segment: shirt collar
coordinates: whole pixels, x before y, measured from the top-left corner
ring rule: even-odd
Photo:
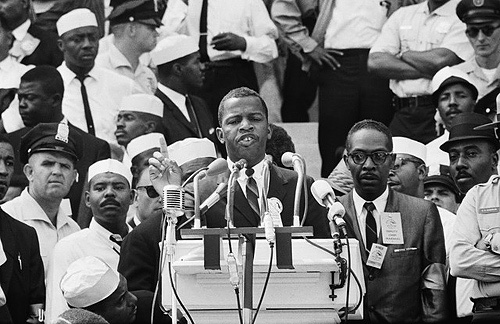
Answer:
[[[136,226],[140,224],[141,222],[141,221],[136,213],[133,218],[133,220]],[[130,232],[130,229],[129,230]]]
[[[132,68],[132,67],[130,63],[120,50],[115,46],[114,42],[110,42],[108,52],[109,57],[111,58],[110,62],[113,67],[115,69],[119,67],[124,66]]]
[[[379,213],[384,211],[387,203],[389,191],[388,193],[388,188],[386,185],[386,188],[384,192],[378,197],[374,200],[372,201],[376,208]],[[359,215],[363,212],[363,208],[364,204],[368,201],[359,196],[359,195],[356,190],[353,190],[353,200],[355,208],[357,215]]]
[[[168,87],[160,83],[158,83],[158,89],[168,97],[178,106],[177,102],[182,102],[183,105],[185,105],[186,96],[185,95],[175,91]]]
[[[68,68],[65,62],[63,61],[61,65],[57,68],[60,73],[64,83],[64,86],[67,87],[75,78],[76,80],[76,74]],[[89,71],[88,75],[92,78],[98,80],[99,78],[99,70],[94,64],[94,66],[91,71]]]
[[[15,61],[13,57],[9,55],[5,58],[5,59],[0,62],[0,71],[5,71],[6,75],[13,69]]]
[[[20,199],[22,199],[23,209],[29,210],[31,211],[23,215],[24,220],[39,220],[51,223],[51,222],[46,213],[34,198],[29,193],[27,186],[20,195]],[[61,202],[60,206],[59,206],[56,218],[56,229],[59,229],[68,224],[68,219],[71,215],[67,213],[63,207]]]
[[[14,30],[13,29],[12,34],[16,40],[21,41],[27,35],[29,27],[30,27],[31,23],[30,19],[27,19],[26,21],[19,26]]]
[[[261,161],[252,167],[254,171],[253,178],[257,180],[256,181],[261,179],[262,177],[262,171],[264,164],[264,159],[261,160]],[[240,171],[238,179],[241,180],[245,180],[249,177],[245,174],[246,168],[245,168]],[[230,169],[231,171],[235,162],[231,161],[229,157],[227,159],[229,171]]]

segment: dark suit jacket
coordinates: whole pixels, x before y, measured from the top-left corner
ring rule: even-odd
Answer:
[[[86,177],[89,166],[97,161],[109,158],[110,156],[110,151],[109,144],[105,141],[89,134],[70,124],[71,131],[75,130],[77,132],[82,136],[83,144],[83,154],[81,159],[77,162],[76,167],[78,171],[78,181],[75,181],[68,195],[71,202],[72,214],[73,219],[77,220],[78,216],[80,201],[86,181]],[[15,168],[13,177],[11,183],[12,186],[16,186],[23,187],[28,185],[28,182],[23,172],[24,165],[20,162],[19,153],[21,139],[31,128],[26,127],[11,133],[5,134],[13,146],[15,153]]]
[[[21,61],[22,64],[28,65],[30,64],[38,66],[39,65],[50,65],[56,67],[62,64],[63,58],[63,53],[59,48],[57,44],[58,39],[57,34],[44,30],[32,24],[31,24],[27,32],[34,37],[40,40],[40,43],[32,54],[23,58]]]
[[[157,270],[160,251],[158,243],[161,237],[161,216],[148,218],[127,235],[122,244],[118,269],[127,279],[130,290],[139,290],[143,289],[154,291],[157,278]],[[270,185],[268,197],[277,197],[283,204],[282,221],[285,226],[293,225],[293,203],[297,174],[293,171],[276,167],[271,168]],[[317,204],[313,197],[309,194],[307,219],[305,224],[313,226],[315,237],[329,237],[329,229],[326,214],[326,209]],[[241,190],[237,189],[235,200],[234,218],[236,227],[248,226],[253,227],[258,226],[253,217],[253,212]],[[225,199],[212,207],[206,214],[208,227],[226,227],[224,215],[226,203]],[[201,188],[202,192],[212,193],[216,188]],[[313,180],[308,177],[308,191]],[[302,200],[301,212],[305,206]],[[202,201],[206,198],[202,196]]]
[[[422,286],[425,278],[432,277],[429,273],[435,270],[443,272],[435,278],[436,285],[446,286],[444,281],[445,255],[443,229],[436,206],[431,202],[399,193],[389,188],[389,195],[385,212],[400,212],[401,214],[404,244],[386,245],[387,249],[386,255],[380,270],[366,266],[368,255],[363,242],[359,226],[353,201],[353,191],[339,199],[346,209],[345,219],[349,237],[358,239],[360,245],[360,249],[364,270],[366,288],[365,303],[365,317],[369,317],[373,322],[406,323],[416,323],[422,320],[426,321],[440,315],[446,316],[445,297],[444,291],[438,291],[434,300],[438,315],[425,313],[430,309],[422,309],[421,297],[423,290]],[[378,243],[382,245],[382,235],[379,235]]]
[[[190,137],[199,137],[192,125],[185,117],[176,105],[163,93],[161,91],[157,90],[155,94],[164,103],[164,113],[162,123],[163,131],[167,144],[169,145],[177,141]],[[205,102],[201,98],[191,95],[190,98],[200,126],[202,135],[218,145],[220,144],[217,139],[215,133],[215,125]]]
[[[0,323],[25,323],[29,315],[29,306],[33,304],[39,304],[45,302],[44,270],[39,248],[39,244],[36,232],[33,228],[13,218],[0,209],[0,236],[7,260],[4,264],[0,266],[0,278],[1,286],[6,296],[7,304],[0,308]]]

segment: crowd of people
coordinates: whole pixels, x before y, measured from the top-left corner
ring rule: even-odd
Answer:
[[[295,192],[300,176],[280,158],[286,152],[295,152],[294,139],[273,122],[309,122],[308,110],[317,103],[322,176],[331,186],[345,209],[347,235],[359,241],[365,286],[362,323],[421,323],[425,322],[490,323],[500,321],[500,115],[496,108],[500,100],[500,0],[70,0],[1,0],[0,13],[0,323],[172,323],[172,318],[157,298],[164,213],[162,197],[164,186],[182,187],[185,203],[182,215],[176,215],[177,239],[183,239],[179,229],[193,227],[195,186],[201,202],[228,183],[231,169],[239,169],[235,181],[232,227],[261,227],[266,208],[273,209],[275,226],[293,226]],[[311,195],[302,195],[299,208],[305,226],[313,227],[313,238],[331,238],[327,212]],[[202,212],[201,225],[210,228],[226,228],[226,196]],[[219,159],[227,160],[227,168],[192,184],[193,173]],[[314,179],[305,176],[305,189],[309,192]],[[181,313],[179,323],[188,322]]]

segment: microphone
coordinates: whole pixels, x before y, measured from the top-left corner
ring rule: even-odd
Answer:
[[[300,219],[299,215],[300,211],[300,201],[304,179],[304,165],[303,160],[299,154],[290,152],[286,152],[282,155],[281,160],[284,166],[289,167],[293,167],[294,171],[297,172],[298,176],[295,192],[294,201],[293,226],[296,227],[300,226]]]
[[[166,185],[163,189],[163,210],[165,214],[168,218],[176,218],[183,215],[184,211],[184,190],[181,186],[173,185]]]
[[[226,171],[228,168],[227,160],[222,158],[218,158],[208,165],[207,169],[200,172],[198,178],[199,176],[198,180],[201,180],[207,176],[212,176],[220,174]]]
[[[233,164],[232,172],[240,171],[241,170],[247,166],[247,161],[245,159],[241,159]]]
[[[327,215],[329,220],[335,222],[337,226],[341,229],[344,236],[347,236],[347,232],[345,228],[346,224],[343,218],[345,214],[345,208],[340,202],[336,201],[336,197],[334,192],[330,185],[324,180],[316,180],[311,187],[311,192],[316,201],[322,206],[328,208],[329,210]]]
[[[265,232],[265,237],[271,246],[274,245],[276,236],[275,235],[275,231],[273,223],[273,220],[270,213],[267,210],[264,215],[263,220]]]
[[[227,192],[227,201],[225,213],[225,217],[228,223],[228,227],[234,227],[233,220],[234,195],[234,187],[236,179],[238,172],[247,166],[247,162],[245,159],[241,159],[235,163],[232,168],[230,176],[228,181]]]
[[[217,187],[215,191],[202,203],[201,203],[199,207],[200,209],[200,214],[204,214],[205,213],[212,207],[222,198],[227,194],[227,183],[220,183]]]

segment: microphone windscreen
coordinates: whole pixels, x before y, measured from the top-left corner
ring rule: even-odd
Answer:
[[[235,162],[233,168],[235,168],[239,170],[241,170],[247,166],[247,161],[244,159],[240,159],[239,161]]]
[[[227,160],[222,158],[218,158],[212,162],[208,167],[206,174],[208,176],[212,176],[217,175],[226,171],[228,168]]]
[[[316,180],[311,186],[311,192],[313,196],[320,205],[324,207],[327,207],[325,201],[329,195],[334,199],[335,199],[335,195],[331,186],[324,180],[319,179],[321,180]]]
[[[286,167],[293,167],[293,159],[294,153],[290,152],[286,152],[282,155],[281,160],[282,164]]]

